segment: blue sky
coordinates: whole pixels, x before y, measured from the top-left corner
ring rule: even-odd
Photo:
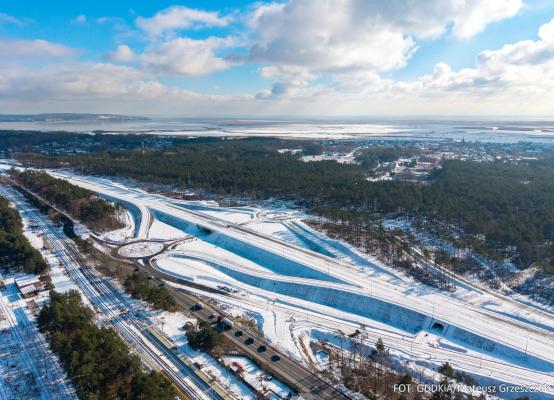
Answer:
[[[436,63],[444,61],[456,69],[474,66],[476,56],[480,51],[499,48],[508,43],[513,43],[525,39],[536,39],[538,27],[551,20],[554,16],[554,1],[526,1],[526,6],[516,17],[507,19],[491,24],[482,32],[471,38],[462,39],[446,35],[439,38],[421,42],[421,47],[414,55],[406,67],[395,72],[395,76],[405,78],[413,78],[429,72]]]
[[[507,113],[548,116],[554,108],[553,88],[554,44],[554,2],[543,0],[429,0],[424,3],[407,0],[380,1],[376,0],[286,0],[276,2],[226,1],[105,1],[85,2],[63,1],[50,2],[38,1],[0,2],[0,105],[5,112],[111,112],[195,115],[430,115],[503,115]]]

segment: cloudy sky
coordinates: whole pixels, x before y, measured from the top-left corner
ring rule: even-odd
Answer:
[[[0,113],[73,112],[225,116],[489,116],[554,117],[554,0],[294,0],[270,2],[256,1],[86,1],[24,1],[0,1]]]

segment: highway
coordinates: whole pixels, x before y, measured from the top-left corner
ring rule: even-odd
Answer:
[[[543,366],[533,369],[534,360],[529,363],[530,368],[526,368],[526,362],[515,360],[524,355],[528,357],[532,356],[551,363],[554,359],[552,342],[554,335],[552,314],[541,310],[535,310],[542,319],[539,324],[518,316],[485,308],[433,289],[416,286],[404,279],[393,280],[379,275],[366,275],[367,268],[363,271],[359,267],[294,245],[237,224],[230,223],[212,216],[178,207],[169,199],[116,185],[95,178],[70,176],[71,183],[133,203],[145,206],[149,210],[169,215],[213,233],[220,234],[251,246],[262,249],[282,258],[284,262],[290,260],[342,281],[341,286],[346,290],[384,299],[391,303],[424,313],[432,319],[444,322],[454,327],[460,327],[482,338],[486,338],[520,352],[519,356],[504,355],[497,357],[484,351],[479,359],[480,368],[476,368],[476,357],[463,351],[448,351],[444,348],[430,349],[428,344],[410,345],[412,357],[431,358],[435,361],[447,359],[466,371],[479,371],[486,364],[494,376],[512,382],[536,383],[541,381],[552,382],[552,368]],[[271,279],[288,280],[300,284],[306,278],[274,274]],[[406,343],[391,339],[391,343],[407,353]],[[530,307],[514,300],[508,303],[528,312]],[[334,286],[334,283],[321,280],[319,286]],[[492,293],[486,293],[501,301],[506,300]],[[149,271],[160,279],[169,279],[156,274]],[[477,293],[483,292],[482,288],[476,288]]]
[[[317,376],[309,370],[278,350],[263,337],[235,323],[234,329],[222,330],[222,334],[247,356],[256,362],[273,375],[297,390],[305,399],[348,399],[349,397]],[[202,299],[192,294],[167,286],[177,301],[185,310],[201,320],[213,323],[219,312],[207,304],[201,310],[194,307]],[[136,263],[140,268],[161,285],[168,277],[150,265],[150,258],[145,258],[142,263]],[[257,350],[261,345],[266,346],[267,350],[262,352]],[[272,360],[273,355],[279,355],[279,361]],[[252,343],[247,344],[247,338],[253,339]],[[236,335],[237,330],[244,333],[240,336]]]
[[[521,350],[554,361],[554,355],[550,355],[552,349],[553,331],[537,330],[536,326],[473,305],[439,293],[440,301],[431,301],[421,296],[406,297],[405,282],[394,283],[381,279],[372,282],[373,278],[362,277],[356,266],[283,241],[242,226],[224,221],[213,216],[175,206],[171,200],[158,195],[152,195],[132,189],[128,189],[105,181],[96,181],[92,178],[59,175],[80,186],[138,205],[146,205],[148,209],[168,214],[187,222],[272,253],[286,260],[290,260],[340,280],[345,284],[351,285],[353,291],[364,290],[370,295],[379,296],[389,302],[423,313],[436,319]],[[549,314],[545,318],[554,328],[554,317]],[[431,294],[437,291],[425,289]]]
[[[529,385],[540,385],[545,382],[552,380],[552,374],[514,365],[489,356],[473,352],[464,352],[462,348],[454,348],[450,346],[441,346],[439,337],[434,337],[437,343],[432,345],[427,341],[427,337],[423,332],[415,336],[409,335],[400,335],[396,333],[388,333],[382,329],[373,331],[370,329],[363,332],[365,337],[362,341],[369,346],[374,346],[378,338],[383,339],[387,345],[397,350],[401,350],[407,357],[415,361],[432,359],[434,363],[455,362],[457,366],[465,371],[509,382],[519,382]],[[326,317],[314,310],[309,316],[309,324],[319,326],[325,330],[346,330],[348,321],[342,321],[338,318]],[[151,262],[156,256],[143,259],[143,264],[137,264],[148,274],[155,277],[161,283],[164,279],[182,284],[182,279],[166,273],[154,267]],[[234,330],[226,333],[233,341],[243,349],[249,350],[253,357],[271,368],[277,366],[269,362],[266,357],[254,352],[257,342],[249,346],[243,343],[233,335]],[[198,297],[173,288],[167,287],[174,292],[175,297],[182,300],[180,304],[192,310],[192,306],[201,300]],[[244,297],[226,293],[221,295],[221,301],[236,304],[243,302],[255,302]],[[210,255],[197,252],[183,253],[202,261],[226,262]],[[276,302],[273,306],[298,319],[306,314],[280,304]],[[195,312],[204,319],[210,321],[207,317],[217,312],[210,308]],[[351,330],[359,329],[359,324],[352,324]],[[259,342],[269,347],[266,341],[260,337]],[[278,376],[281,372],[270,370]],[[334,285],[331,283],[324,283],[319,285]],[[263,304],[255,303],[260,308]],[[251,332],[250,336],[258,336]],[[231,265],[227,260],[227,266]]]
[[[407,359],[415,363],[424,365],[428,362],[435,364],[441,364],[445,362],[455,363],[458,368],[478,376],[484,376],[509,382],[521,382],[525,381],[525,385],[541,385],[552,380],[552,374],[533,370],[529,368],[516,366],[489,356],[473,352],[464,352],[462,348],[454,348],[450,346],[443,347],[440,342],[442,338],[421,333],[415,336],[405,335],[380,329],[376,329],[366,325],[362,330],[360,325],[347,320],[343,320],[339,317],[330,317],[314,311],[308,313],[302,312],[288,304],[282,304],[276,301],[272,306],[273,310],[294,318],[296,329],[302,329],[302,325],[310,329],[317,327],[323,332],[342,332],[347,335],[360,331],[361,342],[373,349],[378,339],[382,339],[386,347],[403,353]],[[262,309],[266,307],[265,303],[255,299],[227,293],[216,295],[212,294],[209,296],[223,303],[231,304],[249,309]]]

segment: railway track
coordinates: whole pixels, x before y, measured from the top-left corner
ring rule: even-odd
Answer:
[[[163,371],[176,383],[178,387],[192,399],[220,399],[215,395],[210,395],[209,389],[204,382],[194,379],[193,371],[186,371],[186,375],[180,376],[176,371],[175,366],[160,360],[162,354],[167,358],[167,354],[163,354],[163,349],[153,350],[151,344],[147,343],[142,333],[145,329],[142,322],[133,316],[133,311],[128,308],[126,299],[108,282],[94,275],[90,269],[82,266],[78,269],[73,266],[67,268],[68,265],[78,264],[78,261],[71,258],[65,262],[66,267],[72,278],[78,282],[80,287],[84,290],[89,300],[99,308],[103,316],[107,317],[110,324],[114,326],[127,341],[131,343],[134,348],[138,347],[139,354],[148,356],[150,360],[150,366]],[[63,250],[58,247],[56,250],[59,255]]]
[[[162,371],[173,380],[180,390],[192,399],[212,399],[221,400],[220,396],[212,392],[207,384],[195,376],[193,372],[180,363],[176,365],[171,359],[171,355],[166,353],[163,348],[157,348],[154,344],[147,342],[143,333],[145,329],[143,322],[133,315],[134,311],[129,305],[127,300],[104,278],[96,276],[89,268],[85,267],[77,257],[78,251],[73,244],[68,244],[64,234],[57,231],[37,210],[28,211],[32,219],[42,229],[44,237],[51,245],[56,255],[62,262],[72,280],[79,286],[89,300],[100,312],[107,322],[114,327],[127,342],[136,349],[143,360],[147,358],[149,366]],[[8,196],[16,203],[28,204],[23,197],[12,191],[7,191]]]

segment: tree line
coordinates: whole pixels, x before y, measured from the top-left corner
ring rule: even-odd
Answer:
[[[18,154],[19,160],[37,165],[53,167],[70,166],[84,172],[131,178],[146,182],[168,184],[183,188],[199,188],[218,194],[247,196],[257,199],[276,197],[295,200],[312,211],[325,210],[328,217],[341,212],[400,214],[439,220],[464,232],[464,243],[486,254],[501,253],[512,246],[516,262],[523,266],[538,264],[550,269],[554,254],[554,182],[554,162],[531,162],[517,165],[499,162],[475,162],[452,160],[444,161],[442,168],[432,174],[428,182],[420,184],[398,181],[368,182],[366,168],[360,165],[339,164],[333,161],[303,163],[296,154],[276,152],[280,147],[297,148],[299,143],[274,139],[249,138],[237,140],[218,139],[207,142],[184,142],[163,150],[94,152],[76,155],[48,155],[32,153]],[[397,154],[398,148],[385,152],[364,152],[371,158],[393,159]]]
[[[131,400],[148,399],[173,400],[175,395],[169,381],[155,370],[147,373],[142,370],[140,360],[137,356],[129,354],[129,348],[113,330],[105,327],[99,328],[94,324],[92,311],[83,305],[79,293],[73,290],[66,293],[50,292],[50,302],[43,307],[38,318],[39,329],[46,334],[52,351],[56,353],[75,388],[80,399],[127,399]]]
[[[20,215],[14,208],[10,207],[9,201],[5,198],[0,196],[0,267],[4,270],[12,269],[29,273],[40,274],[45,270],[47,266],[39,251],[34,248],[23,234],[23,227]]]
[[[125,289],[135,298],[140,299],[152,304],[156,309],[160,309],[168,311],[176,311],[178,307],[176,302],[166,287],[157,285],[147,278],[144,273],[134,272],[125,279],[124,284]]]
[[[122,227],[122,223],[117,219],[118,206],[100,198],[92,191],[76,186],[62,179],[55,178],[45,172],[32,170],[19,171],[12,168],[10,171],[10,175],[16,182],[50,202],[76,219],[93,229],[102,231],[115,229]]]

